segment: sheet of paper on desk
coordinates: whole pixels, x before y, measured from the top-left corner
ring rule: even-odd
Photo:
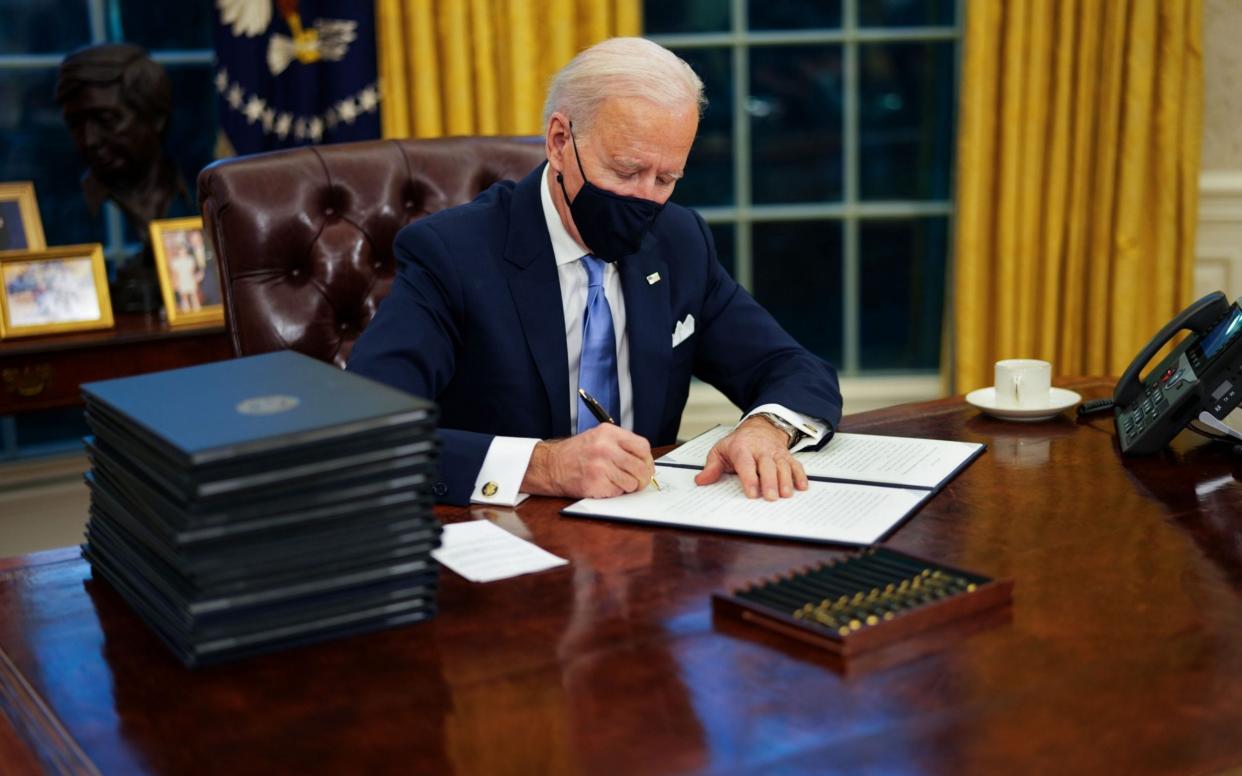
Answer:
[[[802,463],[808,476],[823,479],[879,483],[931,489],[939,487],[981,451],[983,446],[977,443],[861,434],[837,433],[825,447],[818,451],[805,451],[794,454]],[[728,426],[716,426],[658,459],[657,463],[702,467],[712,446],[733,429]]]
[[[715,484],[699,487],[693,481],[697,470],[662,466],[656,470],[662,490],[651,487],[615,498],[579,500],[561,512],[565,515],[623,520],[795,539],[863,545],[875,542],[931,495],[929,491],[892,487],[833,482],[811,481],[808,491],[795,493],[792,497],[771,502],[746,498],[736,475],[725,475]]]
[[[445,524],[441,540],[441,547],[431,553],[434,558],[449,569],[473,582],[489,582],[566,565],[568,561],[552,554],[533,544],[515,536],[487,520]]]

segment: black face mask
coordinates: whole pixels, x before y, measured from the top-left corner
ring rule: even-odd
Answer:
[[[569,205],[573,221],[585,243],[593,255],[611,263],[636,252],[664,206],[652,200],[616,194],[593,185],[585,176],[570,123],[570,130],[576,158],[584,182],[576,197],[570,202],[561,174],[557,172],[557,180]]]

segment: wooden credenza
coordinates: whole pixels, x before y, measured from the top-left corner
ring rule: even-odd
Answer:
[[[109,330],[25,338],[0,341],[0,416],[81,404],[79,388],[82,383],[187,366],[230,358],[232,351],[223,324],[170,328],[153,315],[122,314],[116,316],[116,326]]]

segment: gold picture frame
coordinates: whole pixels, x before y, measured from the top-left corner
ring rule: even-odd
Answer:
[[[28,181],[0,182],[0,255],[42,250],[47,248],[33,183]]]
[[[57,247],[43,250],[0,254],[0,337],[10,338],[110,328],[114,325],[101,243]]]
[[[200,217],[153,220],[150,224],[150,236],[168,324],[172,326],[211,323],[223,323],[224,317],[220,274],[212,247],[203,230],[203,223]]]

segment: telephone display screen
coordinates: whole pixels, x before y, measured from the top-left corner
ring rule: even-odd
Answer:
[[[1204,336],[1201,345],[1202,351],[1205,359],[1211,359],[1242,330],[1242,310],[1235,306],[1229,315]]]

